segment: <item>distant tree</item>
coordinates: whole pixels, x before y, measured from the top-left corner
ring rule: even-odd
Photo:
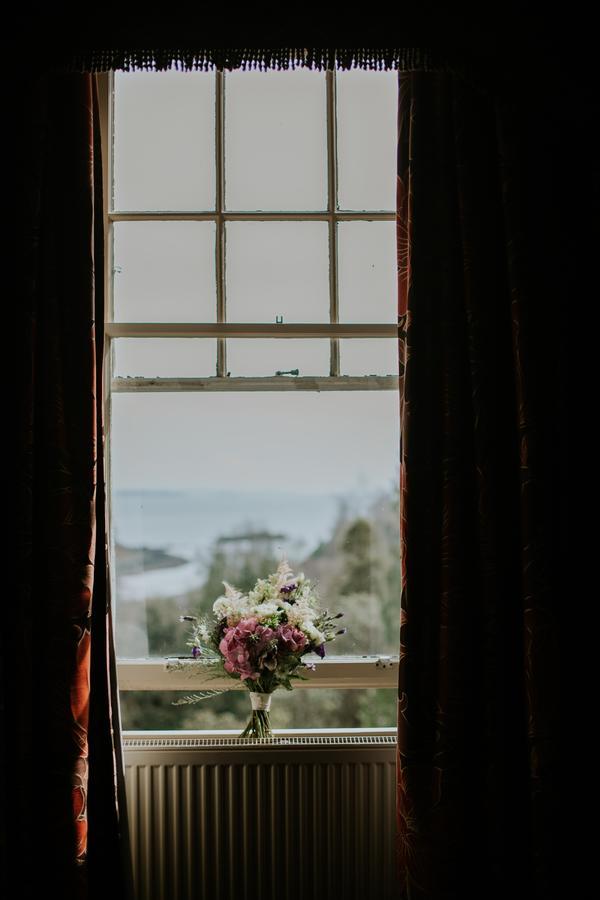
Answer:
[[[280,560],[274,548],[275,541],[279,542],[283,536],[256,529],[252,531],[241,531],[232,536],[224,536],[217,539],[213,544],[208,562],[206,578],[202,587],[194,596],[199,612],[210,613],[214,601],[223,594],[223,581],[229,582],[242,591],[249,591],[254,585],[257,579],[265,576],[276,569]]]
[[[341,622],[347,629],[347,634],[340,640],[339,645],[335,645],[337,653],[348,654],[370,654],[382,652],[385,645],[385,628],[381,614],[381,600],[377,595],[370,593],[349,593],[339,598],[335,607],[345,613]]]
[[[207,573],[203,584],[200,589],[189,594],[189,612],[191,613],[195,610],[197,614],[209,614],[212,610],[213,603],[223,592],[223,581],[227,576],[223,573],[230,568],[227,563],[227,555],[224,549],[216,542],[213,546],[208,562]]]
[[[148,641],[148,648],[150,656],[169,656],[182,654],[186,653],[185,642],[179,617],[182,613],[182,606],[183,598],[158,596],[150,598],[146,601],[146,614]]]

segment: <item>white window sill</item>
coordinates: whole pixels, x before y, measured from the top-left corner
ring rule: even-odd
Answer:
[[[247,690],[243,683],[236,684],[231,678],[209,678],[203,673],[200,664],[189,658],[179,660],[185,664],[185,671],[167,671],[167,662],[177,662],[177,657],[158,657],[141,659],[121,659],[117,660],[118,682],[120,690],[137,691],[172,691],[208,689]],[[328,659],[315,661],[315,671],[306,671],[307,680],[294,682],[294,689],[318,688],[343,689],[396,688],[398,683],[398,657],[368,656],[364,657],[332,657]]]
[[[122,732],[124,750],[152,750],[220,748],[247,746],[250,750],[254,742],[239,740],[239,730],[131,730],[126,730]],[[272,745],[274,749],[287,745],[291,747],[342,746],[350,747],[375,745],[391,747],[395,745],[398,730],[394,727],[364,728],[273,729]],[[265,740],[265,746],[269,746],[269,741]]]

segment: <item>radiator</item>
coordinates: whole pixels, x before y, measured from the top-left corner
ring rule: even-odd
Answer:
[[[136,900],[300,900],[308,897],[317,900],[396,900],[398,892],[395,868],[395,736],[346,736],[277,737],[268,742],[242,742],[234,738],[156,738],[124,737],[125,769]]]

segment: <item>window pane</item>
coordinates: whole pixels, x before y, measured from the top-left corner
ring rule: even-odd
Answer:
[[[229,210],[320,210],[326,208],[327,143],[326,138],[326,82],[325,73],[301,69],[276,71],[228,71],[225,77],[225,118],[226,203]]]
[[[397,270],[396,227],[395,222],[342,222],[338,224],[339,300],[339,321],[345,323],[397,323]]]
[[[115,72],[114,139],[114,205],[116,210],[207,210],[215,208],[215,73],[165,71],[161,72]]]
[[[396,210],[396,202],[398,74],[393,71],[367,71],[355,69],[336,72],[337,98],[337,153],[339,170],[338,179],[338,204],[340,209],[357,210]]]
[[[273,698],[270,715],[272,727],[276,729],[319,728],[354,728],[397,727],[397,692],[394,688],[341,690],[323,689],[314,690],[300,689],[289,693],[280,689]],[[246,691],[232,691],[205,700],[193,705],[173,706],[172,702],[194,692],[192,681],[189,692],[154,691],[120,691],[120,698],[123,730],[235,730],[240,733],[248,722],[250,705]]]
[[[117,652],[121,656],[185,654],[185,636],[177,617],[189,611],[208,612],[221,592],[224,579],[247,591],[257,579],[274,571],[284,553],[295,569],[315,580],[324,606],[345,612],[349,633],[328,646],[328,653],[397,653],[400,586],[398,491],[399,457],[398,395],[396,391],[292,392],[114,394],[112,398],[111,459],[111,500],[116,584]]]
[[[114,377],[144,377],[148,378],[163,377],[207,377],[216,375],[217,343],[215,339],[206,338],[166,339],[158,338],[146,339],[118,338],[113,341],[114,354],[113,373]]]
[[[287,372],[298,369],[297,376],[322,376],[330,374],[330,341],[326,339],[315,340],[305,339],[287,339],[283,340],[273,339],[228,339],[227,344],[227,368],[232,376],[272,376],[280,372]]]
[[[389,375],[398,376],[399,372],[398,351],[398,341],[394,338],[381,338],[371,339],[354,338],[350,339],[340,339],[340,371],[342,375]]]
[[[143,222],[114,223],[114,321],[145,322],[216,322],[215,236],[215,225],[211,222]]]
[[[283,323],[329,322],[329,289],[328,230],[326,222],[228,222],[226,228],[226,251],[227,321],[232,322],[252,322],[275,323],[278,316],[283,316]]]

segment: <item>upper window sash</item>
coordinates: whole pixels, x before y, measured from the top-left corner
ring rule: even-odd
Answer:
[[[106,302],[108,325],[114,323],[112,241],[112,225],[119,222],[166,221],[214,221],[216,225],[215,269],[216,277],[216,324],[226,323],[225,274],[225,225],[227,221],[322,221],[328,223],[329,291],[329,324],[334,325],[339,322],[337,227],[338,222],[383,221],[395,221],[395,211],[389,210],[351,211],[338,209],[337,136],[336,107],[336,72],[326,71],[327,191],[327,209],[312,212],[234,211],[225,209],[224,186],[224,78],[223,72],[215,72],[216,82],[215,148],[216,158],[216,210],[192,212],[176,211],[163,212],[157,211],[130,212],[112,209],[113,157],[113,134],[112,130],[114,85],[114,73],[99,76],[102,121],[103,153],[107,176],[105,186],[105,214],[107,255]],[[332,339],[332,375],[339,375],[338,350],[335,341],[342,334],[329,334]],[[137,334],[137,323],[119,323],[122,335],[133,336]],[[373,330],[359,326],[355,330],[356,336],[371,337]],[[389,328],[385,336],[397,336],[397,330]],[[107,338],[115,337],[115,331],[107,327]],[[226,376],[224,359],[218,375]],[[225,349],[222,344],[219,351],[223,358]],[[282,328],[278,336],[286,335]],[[151,336],[148,330],[144,336]]]

